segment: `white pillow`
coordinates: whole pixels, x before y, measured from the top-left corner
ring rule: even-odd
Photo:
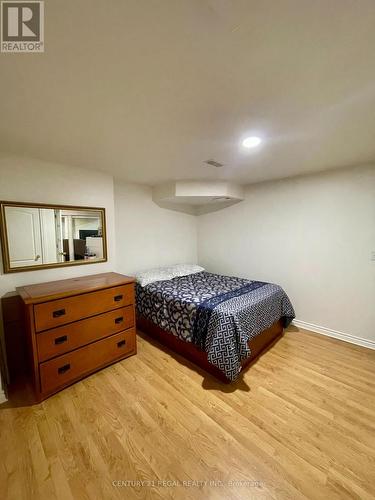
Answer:
[[[170,268],[166,267],[162,267],[160,268],[156,268],[141,272],[135,275],[137,282],[143,287],[147,285],[157,281],[168,280],[172,279],[175,276],[170,272]]]
[[[191,264],[179,264],[172,266],[155,268],[141,272],[135,274],[136,279],[139,284],[143,287],[154,282],[159,281],[166,280],[170,280],[176,277],[185,276],[203,271],[204,271],[204,268],[200,266]]]
[[[198,265],[190,264],[178,264],[173,266],[169,268],[174,277],[185,276],[193,274],[206,270],[202,267]]]

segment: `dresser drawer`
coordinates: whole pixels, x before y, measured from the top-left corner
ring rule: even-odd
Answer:
[[[125,306],[130,305],[134,303],[134,284],[120,286],[98,291],[38,304],[34,305],[35,330],[38,332],[56,327],[65,324]]]
[[[76,322],[39,333],[36,336],[39,362],[41,362],[65,353],[100,339],[134,326],[134,310],[133,306],[127,306],[100,315],[85,319]]]
[[[52,393],[80,378],[92,372],[121,358],[135,353],[136,349],[136,341],[135,328],[116,334],[83,347],[76,350],[40,364],[40,373],[41,391],[44,393]]]

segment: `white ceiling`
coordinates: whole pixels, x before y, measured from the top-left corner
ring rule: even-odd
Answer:
[[[47,0],[46,4],[45,35],[46,52],[42,54],[0,54],[0,151],[107,171],[126,180],[152,184],[181,179],[231,180],[246,183],[348,165],[372,162],[375,158],[375,0]],[[256,151],[246,152],[239,147],[240,139],[249,134],[263,135],[265,145]],[[225,164],[223,169],[205,166],[203,161],[212,158]]]
[[[152,194],[153,201],[161,207],[196,215],[207,213],[223,209],[232,205],[238,203],[244,199],[244,188],[238,184],[222,181],[217,182],[213,181],[204,182],[200,181],[179,181],[160,184],[153,187]]]

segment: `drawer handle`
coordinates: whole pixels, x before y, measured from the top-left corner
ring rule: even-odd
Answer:
[[[119,324],[123,322],[123,317],[119,317],[115,319],[115,324]]]
[[[125,346],[126,342],[127,341],[123,340],[117,343],[118,348],[120,348],[124,346]]]
[[[69,363],[65,365],[62,365],[64,366],[58,368],[58,374],[63,374],[67,372],[71,367],[70,363]]]
[[[59,310],[53,311],[53,317],[56,318],[63,316],[66,314],[66,310],[65,309],[61,309]]]
[[[57,345],[61,344],[67,341],[68,338],[67,335],[62,336],[57,338],[55,338],[54,343]]]
[[[121,301],[123,299],[123,295],[117,295],[114,297],[114,301],[117,302]]]

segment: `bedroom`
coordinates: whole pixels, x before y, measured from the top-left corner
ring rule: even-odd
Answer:
[[[0,52],[1,79],[0,164],[0,199],[3,203],[0,295],[2,304],[0,438],[3,466],[0,473],[1,498],[374,498],[375,245],[375,68],[373,64],[375,7],[372,1],[193,1],[49,1],[44,2],[43,28],[45,51],[34,53]],[[111,286],[128,288],[154,270],[165,274],[143,287],[149,291],[170,290],[171,284],[193,286],[204,275],[203,293],[213,291],[205,273],[227,277],[280,286],[294,309],[276,318],[296,316],[282,334],[283,324],[265,334],[278,321],[268,312],[264,326],[243,326],[245,344],[232,336],[235,372],[230,384],[214,360],[215,354],[184,341],[162,326],[168,319],[166,301],[155,330],[131,314],[136,298],[104,310],[105,299],[91,301],[92,312],[84,313],[82,298],[107,290],[109,284],[92,284],[98,274],[117,273]],[[52,209],[55,222],[64,211],[95,211],[96,223],[73,233],[68,222],[56,247],[62,254],[54,264],[46,260],[42,237],[40,258],[15,268],[12,245],[20,235],[22,252],[28,242],[9,216],[15,206],[34,215]],[[74,377],[68,373],[75,368],[69,360],[54,366],[55,361],[101,342],[99,314],[115,315],[110,321],[129,316],[128,328],[117,325],[108,340],[128,330],[132,335],[131,350],[120,360],[102,362]],[[24,320],[24,312],[64,300],[47,328]],[[75,325],[90,339],[67,349]],[[208,309],[224,317],[238,297]],[[53,352],[41,354],[41,339],[53,334]],[[79,298],[78,315],[67,320],[69,299]],[[79,252],[79,242],[88,237],[101,245],[91,246]],[[81,356],[80,363],[91,363],[104,349]],[[247,282],[234,282],[231,293],[251,284]],[[62,371],[54,376],[42,370],[47,365]],[[230,314],[239,333],[242,317]],[[182,276],[178,264],[194,265]],[[258,321],[262,315],[252,312],[243,317]],[[254,297],[266,285],[240,297]],[[179,309],[174,322],[187,321]],[[196,306],[183,302],[195,315]],[[194,317],[187,316],[189,333]],[[43,286],[44,299],[35,297]],[[31,295],[24,303],[23,289]]]

